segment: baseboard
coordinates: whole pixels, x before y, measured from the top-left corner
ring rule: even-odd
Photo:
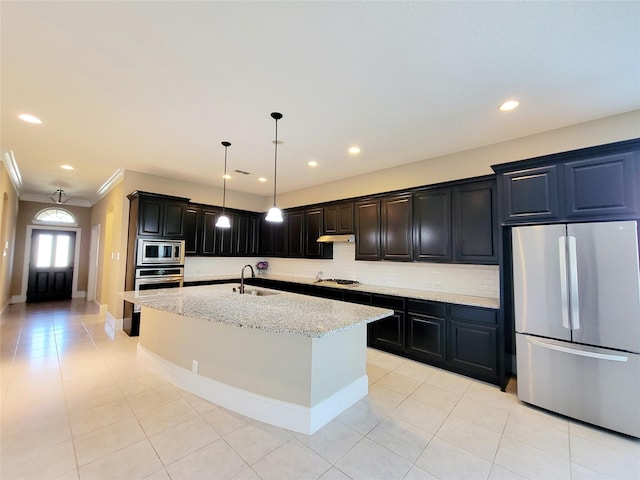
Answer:
[[[99,303],[95,300],[93,300],[93,303],[97,305],[99,308],[99,314],[102,315],[107,313],[108,311],[108,304],[101,304]]]
[[[156,373],[176,385],[198,396],[235,412],[272,425],[309,435],[314,433],[348,408],[368,394],[368,377],[364,375],[315,406],[309,407],[282,401],[237,388],[200,375],[171,363],[145,348],[138,342],[137,351],[137,358]]]
[[[123,320],[122,318],[118,319],[114,317],[111,313],[107,311],[106,314],[105,323],[106,325],[114,330],[123,330]]]
[[[21,303],[25,303],[26,301],[26,295],[16,295],[12,296],[9,303],[14,304]]]
[[[76,291],[72,292],[72,298],[85,298],[86,296],[86,291]]]

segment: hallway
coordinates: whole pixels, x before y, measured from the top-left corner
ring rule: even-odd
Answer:
[[[496,387],[375,350],[368,350],[369,395],[314,435],[306,436],[257,422],[224,409],[181,390],[150,372],[136,361],[137,339],[107,328],[96,306],[81,300],[28,305],[9,305],[0,318],[1,360],[0,383],[2,395],[0,469],[1,480],[68,479],[281,479],[432,479],[439,478],[520,479],[640,478],[640,442],[523,405],[512,392],[503,394]]]

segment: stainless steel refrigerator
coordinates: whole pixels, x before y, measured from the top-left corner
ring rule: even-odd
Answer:
[[[514,297],[518,396],[522,401],[590,423],[640,438],[640,284],[637,225],[635,221],[571,224],[516,227],[512,229]]]

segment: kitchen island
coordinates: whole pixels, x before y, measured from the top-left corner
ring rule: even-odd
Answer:
[[[393,314],[392,310],[251,287],[242,295],[232,291],[233,284],[223,284],[148,291],[141,297],[130,291],[123,294],[125,300],[142,305],[138,358],[152,369],[178,386],[219,405],[258,420],[310,435],[366,395],[369,389],[366,371],[366,324]]]

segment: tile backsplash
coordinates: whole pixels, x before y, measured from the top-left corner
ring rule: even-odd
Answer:
[[[315,278],[320,271],[322,278],[339,278],[357,280],[365,284],[422,290],[494,298],[499,298],[499,271],[497,265],[465,265],[416,262],[355,261],[355,243],[335,243],[333,248],[334,258],[330,260],[316,260],[285,258],[266,258],[269,262],[269,273],[305,278]],[[254,265],[262,258],[250,257],[187,257],[185,264],[185,279],[190,278],[223,275],[239,275],[243,265],[248,264]]]

